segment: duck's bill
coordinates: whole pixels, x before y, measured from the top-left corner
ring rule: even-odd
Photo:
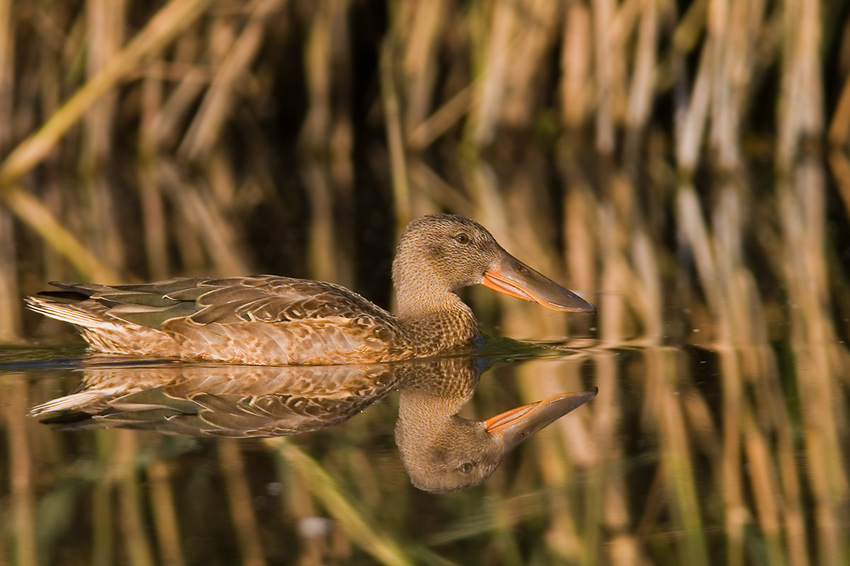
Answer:
[[[485,272],[481,283],[490,288],[507,295],[529,301],[534,301],[550,309],[560,311],[594,313],[595,307],[574,293],[564,288],[548,278],[524,264],[506,252],[502,249],[502,259],[498,267]]]
[[[593,398],[597,393],[597,389],[586,392],[557,394],[537,402],[515,408],[490,418],[484,421],[485,427],[489,433],[502,439],[506,451],[510,450],[527,438]]]

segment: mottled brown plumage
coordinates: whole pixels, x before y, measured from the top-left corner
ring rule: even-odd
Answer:
[[[331,283],[272,276],[217,278],[178,278],[149,284],[113,285],[51,283],[63,290],[27,298],[30,309],[77,326],[94,351],[191,360],[209,360],[263,365],[368,363],[400,360],[468,350],[479,335],[474,315],[455,293],[461,287],[481,283],[507,295],[538,302],[553,310],[593,312],[593,306],[510,256],[483,227],[465,217],[437,213],[414,220],[402,234],[393,266],[393,280],[397,296],[398,317],[349,290]]]

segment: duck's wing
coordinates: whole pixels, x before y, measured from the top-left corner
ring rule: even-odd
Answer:
[[[112,286],[54,283],[61,291],[46,293],[29,301],[30,308],[49,316],[70,322],[82,328],[84,337],[97,349],[104,351],[194,359],[206,359],[258,364],[325,364],[385,361],[405,356],[399,349],[398,324],[390,314],[352,291],[331,283],[272,276],[224,278],[179,278],[154,283]]]
[[[73,304],[84,306],[94,314],[107,318],[116,319],[159,330],[163,324],[176,318],[189,318],[194,324],[257,322],[283,322],[334,317],[356,318],[361,316],[388,317],[388,313],[359,295],[341,286],[324,282],[274,276],[206,278],[177,278],[151,283],[107,286],[103,285],[54,282],[49,283],[62,290],[39,293],[39,297],[49,298],[58,304]]]

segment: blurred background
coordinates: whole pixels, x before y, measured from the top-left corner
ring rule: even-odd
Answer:
[[[474,499],[448,499],[446,505],[462,528],[425,535],[386,521],[373,539],[327,510],[344,528],[328,557],[471,562],[454,543],[472,544],[494,563],[675,564],[845,564],[850,562],[850,431],[848,427],[850,272],[850,6],[843,0],[428,0],[72,1],[0,0],[0,343],[67,342],[67,326],[23,312],[22,297],[43,289],[47,280],[130,282],[186,275],[270,273],[340,282],[385,307],[391,306],[390,268],[396,237],[410,219],[437,210],[467,215],[484,224],[511,253],[592,301],[600,311],[596,319],[566,317],[475,289],[467,296],[489,334],[549,340],[584,338],[589,346],[577,367],[527,366],[515,369],[576,387],[599,385],[601,395],[569,418],[527,480],[468,523],[460,510]],[[22,416],[31,404],[55,394],[55,384],[34,397],[6,381],[8,451],[29,467],[3,472],[10,487],[3,509],[32,529],[10,534],[0,546],[19,549],[11,563],[38,564],[36,503],[49,481],[24,471],[60,465],[60,455],[17,451],[50,433]],[[574,500],[545,504],[551,493],[565,494],[563,470],[580,470],[590,487]],[[353,507],[379,516],[385,498],[374,485],[370,495]],[[171,564],[182,550],[161,534],[149,533],[151,548],[172,548]],[[516,401],[540,399],[540,383],[516,387]],[[169,466],[141,470],[134,481],[161,481]],[[273,447],[303,473],[315,462]],[[427,554],[406,554],[410,540],[427,540]],[[405,499],[398,513],[414,513],[417,500]],[[312,563],[314,548],[306,545],[298,560]],[[293,513],[317,513],[315,501]]]

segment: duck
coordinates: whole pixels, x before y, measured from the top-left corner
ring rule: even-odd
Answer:
[[[50,282],[58,291],[44,291],[25,300],[30,310],[75,325],[93,352],[171,359],[263,365],[323,365],[388,362],[471,351],[482,339],[473,311],[458,297],[457,290],[478,283],[506,295],[534,302],[554,311],[595,313],[595,306],[510,255],[481,224],[462,216],[438,213],[414,219],[400,235],[391,271],[397,306],[394,315],[352,291],[334,283],[270,275],[230,277],[181,277],[150,283],[114,285]]]

